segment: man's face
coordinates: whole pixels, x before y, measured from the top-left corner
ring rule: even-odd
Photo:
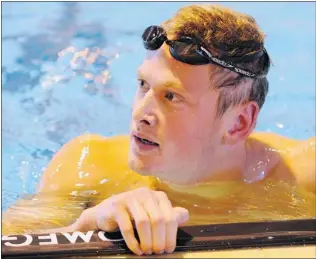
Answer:
[[[193,66],[179,62],[172,57],[167,46],[163,44],[163,47],[156,51],[149,52],[140,67],[138,73],[138,84],[133,109],[133,113],[131,125],[131,141],[129,155],[129,164],[131,169],[141,174],[155,176],[174,183],[187,183],[198,179],[213,168],[217,161],[217,153],[221,152],[222,124],[220,119],[216,118],[218,92],[210,86],[209,65]]]

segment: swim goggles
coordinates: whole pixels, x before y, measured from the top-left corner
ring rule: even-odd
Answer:
[[[204,46],[200,40],[191,37],[183,36],[176,40],[168,40],[165,30],[159,26],[149,26],[144,32],[142,36],[144,47],[148,50],[157,50],[165,43],[169,45],[171,55],[177,60],[192,65],[203,65],[212,63],[231,70],[244,76],[252,78],[262,78],[267,75],[270,65],[270,59],[265,48],[262,47],[261,50],[238,57],[234,56],[227,56],[223,58],[224,54],[220,59],[218,56],[213,56],[211,52]],[[263,55],[267,55],[264,59],[264,68],[262,74],[257,74],[237,66],[232,62],[247,62],[262,57]],[[245,48],[251,44],[259,44],[252,41],[249,41],[242,44]]]

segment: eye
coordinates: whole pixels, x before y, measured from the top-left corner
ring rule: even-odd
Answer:
[[[138,80],[138,86],[142,91],[146,91],[150,88],[149,87],[145,80],[139,79]]]
[[[143,87],[145,85],[145,81],[143,80],[138,80],[139,82],[140,87]]]
[[[169,101],[175,102],[180,101],[180,98],[174,93],[170,92],[166,92],[164,97]]]

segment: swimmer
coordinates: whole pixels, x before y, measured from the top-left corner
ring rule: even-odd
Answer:
[[[253,132],[268,91],[267,76],[271,62],[264,46],[264,35],[252,17],[222,7],[207,4],[188,6],[180,9],[175,15],[160,26],[150,25],[142,35],[147,54],[138,70],[137,88],[133,109],[130,134],[126,136],[105,137],[92,134],[80,136],[65,144],[56,154],[48,165],[40,181],[36,195],[31,199],[21,199],[3,214],[3,233],[73,232],[97,229],[111,232],[119,227],[129,249],[137,255],[171,253],[175,250],[178,226],[207,223],[242,220],[275,219],[275,215],[283,210],[289,215],[297,213],[295,207],[287,205],[294,196],[283,186],[292,186],[311,195],[315,194],[315,137],[302,141],[290,139],[271,133]],[[135,237],[133,223],[139,235],[139,243]],[[250,210],[258,211],[251,216]],[[75,207],[72,202],[78,199]]]

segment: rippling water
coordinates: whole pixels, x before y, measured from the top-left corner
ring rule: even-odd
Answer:
[[[2,187],[3,209],[7,208],[18,196],[33,192],[44,167],[61,145],[73,137],[86,132],[92,132],[107,135],[126,133],[128,129],[131,107],[135,86],[135,71],[144,54],[140,39],[141,32],[148,24],[158,24],[171,15],[180,7],[189,4],[180,2],[166,3],[134,3],[42,2],[17,3],[7,2],[2,4],[3,19],[2,44],[2,142],[3,182]],[[267,34],[267,48],[274,62],[270,76],[270,92],[256,130],[273,131],[290,137],[302,139],[315,135],[315,3],[286,3],[222,3],[254,16]]]

